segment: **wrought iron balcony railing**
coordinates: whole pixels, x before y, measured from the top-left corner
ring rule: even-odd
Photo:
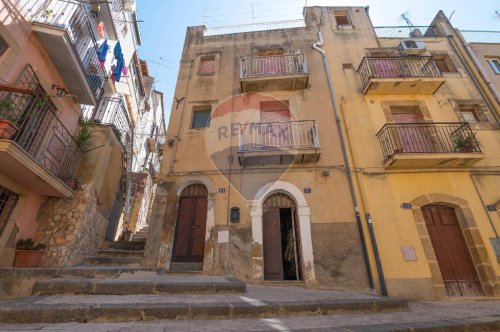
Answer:
[[[316,126],[314,121],[311,120],[307,121],[274,122],[262,123],[239,124],[239,152],[254,151],[268,151],[300,149],[320,149],[319,137]]]
[[[392,26],[374,27],[375,34],[379,38],[415,38],[438,37],[445,37],[445,33],[440,27],[435,25],[436,26]]]
[[[371,79],[378,78],[401,78],[424,77],[432,78],[443,77],[432,56],[406,56],[402,57],[364,57],[360,65],[357,70],[361,77],[363,87],[364,89]]]
[[[386,123],[377,134],[385,160],[396,154],[402,153],[406,154],[425,153],[450,153],[457,152],[468,153],[481,152],[481,145],[475,136],[468,123],[463,122],[453,123]]]
[[[91,9],[88,3],[84,1],[68,0],[22,0],[22,5],[30,16],[30,21],[66,30],[76,53],[86,73],[88,83],[97,99],[97,97],[103,87],[106,76],[106,72],[101,66],[96,52],[97,48],[97,44],[96,33],[91,23],[92,19]]]
[[[131,144],[133,133],[133,128],[129,118],[127,109],[122,99],[116,98],[108,98],[106,97],[101,99],[97,107],[93,108],[88,108],[84,110],[81,117],[83,121],[87,121],[111,126],[119,139],[123,147],[125,147],[129,144]]]
[[[304,74],[308,73],[307,63],[305,55],[301,54],[295,54],[291,55],[264,56],[243,58],[240,61],[240,79],[249,78],[253,78],[271,76],[278,76],[289,75]]]
[[[500,31],[480,31],[464,30],[460,30],[460,32],[465,40],[470,43],[483,43],[500,44]]]
[[[82,151],[69,131],[55,113],[57,109],[40,86],[32,68],[27,66],[16,83],[32,93],[23,93],[0,91],[0,100],[7,101],[11,106],[12,119],[19,131],[11,139],[35,160],[70,188],[74,189],[76,175],[82,155]]]

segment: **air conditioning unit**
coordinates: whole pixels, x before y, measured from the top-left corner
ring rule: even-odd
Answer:
[[[426,50],[425,44],[423,41],[419,40],[402,40],[399,46],[399,48],[400,52],[404,55],[416,55],[424,53]]]
[[[124,0],[124,9],[127,11],[131,12],[135,12],[136,10],[136,0]]]

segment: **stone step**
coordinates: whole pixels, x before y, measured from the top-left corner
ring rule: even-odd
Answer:
[[[258,301],[254,303],[247,301],[228,302],[223,300],[216,302],[197,301],[196,298],[190,298],[190,302],[184,302],[180,303],[174,299],[168,300],[167,295],[164,301],[150,300],[143,294],[143,302],[138,303],[130,302],[130,296],[121,296],[112,302],[94,304],[94,299],[99,296],[91,297],[92,301],[82,302],[79,296],[64,297],[64,296],[55,297],[53,301],[49,297],[46,301],[39,297],[35,297],[6,303],[0,303],[0,323],[52,323],[75,322],[120,322],[150,320],[208,319],[232,319],[256,317],[311,316],[318,316],[340,314],[375,313],[386,311],[399,311],[408,309],[407,301],[388,298],[366,299],[325,300],[307,301],[288,301],[284,302],[276,301],[268,302]],[[75,302],[70,301],[76,298]]]
[[[172,272],[199,272],[203,271],[203,263],[189,263],[171,262],[170,264],[169,271]]]
[[[93,278],[95,279],[83,278],[64,279],[60,278],[41,280],[37,281],[33,288],[33,295],[83,294],[108,295],[156,294],[204,294],[227,293],[245,293],[246,285],[239,280],[234,278],[215,277],[195,278],[189,278],[177,276],[158,276],[156,277],[134,278]]]
[[[84,259],[83,264],[89,266],[95,265],[116,266],[131,266],[140,267],[143,261],[143,257],[106,257],[90,256],[86,256]]]
[[[112,244],[110,247],[114,249],[127,250],[144,250],[145,246],[145,241],[127,241],[121,240]]]
[[[98,250],[97,255],[99,257],[143,257],[144,255],[144,250],[129,250],[109,249],[102,249]]]
[[[146,242],[147,238],[145,237],[139,237],[133,236],[133,241],[141,241]]]

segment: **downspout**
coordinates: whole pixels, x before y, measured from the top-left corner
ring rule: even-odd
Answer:
[[[500,113],[500,109],[498,103],[495,103],[495,101],[491,95],[491,92],[486,89],[485,84],[478,77],[477,69],[471,64],[469,59],[467,59],[467,55],[460,46],[455,39],[455,37],[450,35],[448,38],[450,44],[464,66],[473,83],[486,104],[492,111],[491,113],[495,119],[498,125],[500,122],[498,116]]]
[[[493,95],[496,101],[496,102],[500,104],[500,95],[491,79],[489,77],[485,70],[473,51],[470,45],[461,34],[460,32],[458,35],[469,56],[472,60],[481,76],[483,78],[487,85],[490,91]]]
[[[358,229],[360,236],[364,261],[366,267],[370,288],[373,289],[374,285],[373,276],[370,263],[368,256],[366,241],[362,225],[358,202],[356,195],[346,148],[343,132],[342,131],[340,118],[335,97],[334,89],[327,60],[326,51],[321,48],[323,44],[323,38],[321,30],[317,32],[320,40],[312,45],[313,49],[321,53],[326,74],[332,103],[333,110],[334,112],[344,161],[348,180],[349,187]],[[381,285],[386,283],[381,278]]]

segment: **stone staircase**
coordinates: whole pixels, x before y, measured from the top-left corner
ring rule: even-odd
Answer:
[[[201,270],[203,266],[197,263],[174,263],[170,272],[141,267],[148,229],[136,233],[130,241],[118,241],[108,249],[100,249],[95,256],[85,257],[84,266],[55,269],[0,269],[0,296],[20,299],[0,301],[0,324],[22,323],[109,322],[125,322],[145,320],[212,319],[226,319],[307,315],[328,315],[348,313],[377,313],[383,311],[403,311],[408,309],[408,301],[382,297],[372,293],[350,292],[337,292],[288,287],[249,286],[234,277],[210,276],[192,272]]]
[[[84,258],[83,264],[86,266],[121,266],[140,267],[143,261],[145,245],[149,228],[147,227],[137,232],[133,235],[132,240],[120,240],[112,244],[109,249],[100,249],[95,256],[88,256]]]

